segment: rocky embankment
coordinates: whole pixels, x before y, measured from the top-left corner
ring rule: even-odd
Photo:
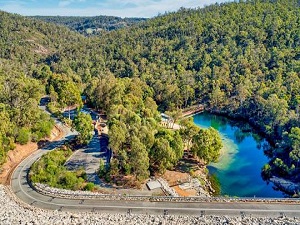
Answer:
[[[273,184],[281,190],[282,190],[287,193],[291,195],[294,195],[299,196],[300,190],[300,184],[296,184],[290,181],[274,176],[270,178],[270,181],[274,183]]]
[[[29,206],[17,200],[11,193],[7,187],[0,185],[0,225],[17,224],[40,224],[47,225],[49,224],[54,225],[75,224],[77,225],[82,224],[86,225],[107,224],[124,224],[128,225],[135,224],[207,224],[262,224],[274,225],[281,224],[279,225],[288,224],[293,225],[300,224],[300,218],[290,218],[284,217],[272,218],[260,217],[262,218],[254,217],[249,217],[245,216],[241,217],[219,216],[201,216],[197,217],[189,216],[175,216],[171,215],[165,216],[125,214],[111,214],[95,212],[96,213],[76,213],[44,210]]]
[[[141,201],[164,202],[175,202],[173,203],[180,202],[209,202],[228,203],[232,202],[239,203],[251,202],[260,203],[288,203],[299,204],[299,199],[279,198],[241,198],[231,197],[233,198],[227,197],[201,197],[197,196],[193,197],[187,197],[165,196],[145,196],[135,195],[113,194],[102,194],[101,192],[79,191],[81,190],[75,191],[69,190],[49,187],[48,185],[37,183],[33,184],[36,191],[44,195],[53,197],[57,198],[74,199],[94,199],[110,201]]]

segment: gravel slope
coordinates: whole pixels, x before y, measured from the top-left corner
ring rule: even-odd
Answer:
[[[21,224],[62,225],[71,224],[78,225],[80,224],[85,225],[108,224],[113,224],[111,225],[120,224],[128,225],[135,224],[140,224],[144,225],[149,224],[175,224],[179,225],[188,224],[243,224],[247,225],[252,224],[266,224],[271,225],[282,224],[300,224],[300,218],[252,218],[246,217],[242,219],[241,217],[233,217],[225,216],[227,217],[211,216],[198,217],[180,216],[163,216],[141,215],[110,214],[102,213],[76,213],[41,210],[18,201],[11,193],[7,187],[0,185],[0,225]]]

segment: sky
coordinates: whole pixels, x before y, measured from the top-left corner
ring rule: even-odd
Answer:
[[[70,16],[91,16],[104,15],[124,17],[145,17],[149,18],[166,12],[177,11],[180,7],[191,8],[203,7],[217,2],[220,3],[229,1],[227,0],[0,0],[0,10],[28,16],[29,15]]]

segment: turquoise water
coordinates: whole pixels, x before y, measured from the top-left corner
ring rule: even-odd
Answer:
[[[221,186],[221,194],[225,195],[243,197],[283,197],[283,194],[279,191],[274,190],[271,183],[269,184],[261,178],[261,169],[264,164],[268,162],[268,158],[264,155],[262,146],[269,144],[267,142],[256,134],[250,131],[249,125],[235,122],[224,117],[205,113],[204,113],[193,116],[195,124],[203,128],[213,127],[218,130],[221,136],[223,144],[219,161],[216,163],[211,163],[208,167],[211,174],[215,174],[220,182]]]

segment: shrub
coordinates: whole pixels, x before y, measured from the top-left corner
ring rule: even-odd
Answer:
[[[89,182],[89,184],[88,182],[84,188],[84,190],[91,191],[92,191],[96,188],[95,187],[94,183]]]
[[[98,173],[101,178],[105,176],[107,172],[107,171],[104,160],[101,158],[99,164],[99,173]]]
[[[21,128],[18,133],[18,135],[16,141],[22,145],[24,145],[28,143],[30,139],[31,134],[29,129],[25,128]]]
[[[36,123],[33,129],[32,128],[33,136],[32,134],[32,139],[37,142],[38,141],[42,139],[42,138],[49,137],[49,136],[54,125],[54,121],[51,119],[47,117],[46,118],[47,114],[46,116],[41,116],[41,121]]]
[[[33,164],[30,170],[29,177],[33,183],[44,183],[49,185],[49,186],[74,190],[80,190],[85,187],[84,182],[85,182],[84,178],[86,178],[86,173],[82,168],[76,171],[69,171],[63,166],[66,160],[72,153],[71,149],[62,147],[62,148],[52,151],[44,155],[37,161]]]

